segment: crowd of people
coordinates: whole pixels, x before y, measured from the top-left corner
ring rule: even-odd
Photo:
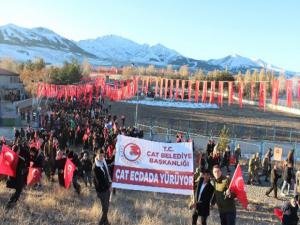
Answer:
[[[218,148],[218,144],[213,140],[209,140],[206,147],[206,151],[198,152],[197,162],[198,166],[195,173],[194,198],[191,207],[193,209],[192,224],[196,225],[198,217],[201,216],[201,224],[206,225],[210,207],[216,203],[218,207],[221,221],[221,225],[230,225],[235,224],[236,212],[235,204],[233,200],[235,195],[228,190],[229,186],[231,174],[241,161],[242,151],[239,144],[232,152],[229,145],[223,151]],[[259,153],[253,154],[249,160],[243,159],[243,164],[248,165],[248,176],[247,185],[271,185],[265,194],[268,198],[271,192],[274,191],[274,198],[278,199],[277,192],[279,181],[281,181],[280,196],[290,198],[290,201],[284,203],[282,207],[283,216],[282,221],[282,225],[294,225],[298,224],[298,218],[297,213],[300,202],[300,170],[296,171],[294,157],[294,150],[290,150],[285,160],[281,162],[272,161],[273,153],[270,147],[263,157],[262,161]],[[177,135],[177,142],[182,142],[182,134]],[[209,194],[211,189],[214,189],[214,195]],[[291,192],[291,186],[294,186],[294,192]],[[264,177],[264,183],[260,180]]]
[[[0,144],[10,145],[12,150],[18,154],[20,159],[17,168],[16,177],[8,177],[4,179],[8,188],[16,189],[7,203],[7,209],[14,207],[20,196],[25,185],[29,167],[41,168],[49,182],[58,182],[59,186],[65,187],[64,170],[67,158],[76,166],[72,182],[75,192],[80,194],[82,185],[89,187],[94,187],[101,202],[102,208],[102,216],[99,224],[110,224],[107,216],[109,207],[110,196],[116,191],[111,187],[116,149],[116,138],[118,134],[143,138],[143,132],[133,127],[125,127],[125,116],[111,115],[111,107],[103,99],[93,100],[92,104],[86,104],[73,98],[73,101],[57,100],[49,101],[47,112],[39,116],[40,129],[33,129],[30,125],[24,129],[15,129],[14,138],[11,143],[2,138]],[[220,215],[221,225],[234,225],[236,220],[235,194],[229,191],[230,176],[240,162],[243,152],[238,144],[232,151],[229,146],[222,150],[218,149],[218,144],[213,140],[209,140],[205,151],[198,153],[196,165],[198,165],[195,174],[195,192],[191,209],[193,207],[192,224],[196,225],[200,215],[202,225],[207,224],[207,218],[209,214],[210,206],[216,204]],[[270,184],[270,189],[266,192],[267,197],[274,190],[274,197],[277,198],[277,188],[279,180],[283,177],[281,195],[289,195],[294,182],[294,198],[283,205],[283,225],[297,224],[298,220],[297,213],[300,197],[300,171],[295,173],[294,152],[290,151],[282,167],[282,173],[279,172],[279,165],[272,161],[272,148],[260,160],[260,154],[253,155],[248,162],[248,185],[262,185],[261,176],[266,184]],[[180,142],[185,141],[179,133],[175,141]],[[38,182],[34,188],[41,188],[42,183]]]
[[[107,213],[108,207],[114,163],[116,139],[118,134],[142,138],[143,132],[133,127],[125,127],[125,117],[121,116],[111,115],[111,106],[106,104],[103,99],[94,100],[91,105],[80,102],[75,99],[72,101],[50,101],[45,114],[39,116],[41,128],[35,129],[29,125],[25,128],[15,129],[13,140],[7,141],[3,136],[0,142],[0,147],[4,144],[10,146],[12,150],[18,154],[19,160],[16,172],[16,177],[11,177],[3,178],[6,182],[6,187],[15,189],[15,191],[6,204],[7,209],[13,208],[20,196],[25,185],[29,167],[38,168],[42,170],[49,182],[58,182],[60,186],[65,187],[64,170],[67,158],[76,166],[72,182],[75,191],[80,195],[82,182],[86,186],[94,186],[101,201],[103,208],[103,215],[100,224],[109,224],[107,217]],[[38,182],[34,188],[41,188],[41,182]]]

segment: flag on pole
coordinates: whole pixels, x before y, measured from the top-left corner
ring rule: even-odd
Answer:
[[[203,86],[202,99],[202,103],[206,103],[207,93],[207,81],[203,81]]]
[[[199,101],[199,80],[196,80],[195,87],[195,103],[198,103]]]
[[[184,100],[185,86],[185,80],[182,80],[182,81],[181,85],[182,83],[181,88],[182,86],[181,95],[181,100]]]
[[[215,92],[215,81],[211,81],[210,97],[209,102],[211,104],[215,103],[214,102]]]
[[[245,186],[243,177],[241,168],[239,164],[238,165],[235,171],[230,184],[229,186],[229,190],[237,196],[237,198],[241,204],[242,204],[243,208],[247,209],[248,203],[247,195],[245,191]]]
[[[179,84],[179,80],[176,80],[176,85],[175,96],[175,100],[178,100],[178,94]]]

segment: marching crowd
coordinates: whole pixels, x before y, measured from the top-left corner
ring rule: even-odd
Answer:
[[[218,207],[221,221],[221,225],[230,225],[235,224],[236,210],[234,201],[235,195],[228,190],[231,176],[230,172],[234,170],[241,161],[242,152],[239,144],[231,153],[230,146],[226,147],[222,153],[218,150],[218,144],[213,140],[209,140],[207,144],[205,152],[199,152],[197,160],[199,165],[195,173],[194,198],[191,208],[194,208],[193,215],[193,220],[192,224],[196,225],[198,217],[200,216],[202,225],[207,225],[206,221],[209,214],[210,206],[216,203]],[[248,163],[248,185],[269,185],[270,187],[265,194],[267,198],[271,192],[274,191],[274,197],[278,200],[277,191],[280,179],[281,177],[281,197],[290,197],[290,201],[284,203],[281,210],[281,219],[283,225],[294,225],[298,224],[298,218],[297,213],[300,202],[300,170],[295,172],[294,150],[290,150],[286,159],[281,162],[272,161],[273,153],[270,147],[261,160],[259,153],[252,155],[250,159],[244,163]],[[177,135],[177,142],[182,141],[182,135]],[[291,192],[291,186],[294,186],[294,193]],[[214,189],[214,195],[209,191]],[[264,184],[262,183],[261,178],[264,178]],[[224,176],[221,169],[226,173]]]
[[[41,169],[44,173],[49,182],[55,182],[55,176],[57,175],[59,185],[65,187],[64,170],[67,158],[76,166],[73,176],[72,183],[75,190],[79,195],[81,191],[81,179],[86,186],[94,186],[103,208],[101,220],[99,224],[109,224],[107,217],[115,153],[116,138],[118,134],[142,138],[144,133],[133,127],[125,127],[125,116],[116,117],[110,114],[111,105],[106,105],[103,99],[98,101],[94,101],[91,105],[85,104],[80,101],[53,101],[48,104],[48,112],[40,116],[41,129],[33,129],[30,125],[25,129],[15,129],[13,140],[9,143],[4,137],[1,138],[0,145],[9,145],[14,152],[16,152],[19,158],[15,177],[0,178],[6,181],[6,186],[15,190],[6,205],[7,209],[13,208],[19,198],[26,183],[29,167]],[[41,188],[41,182],[36,182],[35,188]]]
[[[116,138],[118,134],[142,138],[144,133],[133,127],[125,127],[125,116],[114,116],[110,114],[111,108],[102,98],[97,101],[93,101],[91,105],[85,104],[80,101],[50,101],[47,113],[40,115],[40,129],[33,129],[30,125],[25,129],[15,129],[13,143],[8,143],[3,137],[0,141],[0,145],[10,145],[12,150],[17,153],[20,159],[18,163],[15,177],[1,178],[6,181],[6,187],[16,189],[6,204],[7,209],[13,208],[20,196],[25,185],[29,167],[42,169],[49,182],[55,182],[57,176],[58,184],[65,187],[64,170],[67,158],[76,166],[72,181],[75,192],[80,194],[82,182],[85,186],[94,186],[102,206],[102,216],[99,224],[104,225],[110,224],[107,217],[110,197],[116,191],[111,188],[114,164]],[[199,165],[195,173],[195,180],[193,202],[190,207],[193,209],[192,224],[196,225],[199,216],[203,225],[207,224],[207,217],[209,216],[210,206],[216,204],[220,215],[221,225],[234,225],[236,220],[235,194],[229,191],[230,175],[241,161],[242,151],[239,145],[232,151],[228,145],[222,152],[217,150],[218,144],[210,139],[206,147],[206,151],[199,154],[197,161]],[[280,172],[278,163],[272,161],[272,148],[261,159],[259,154],[252,155],[248,163],[248,185],[261,184],[261,177],[265,177],[263,181],[271,185],[266,193],[267,197],[273,190],[276,199],[278,183],[282,176],[282,182],[281,195],[289,195],[294,183],[294,197],[282,207],[283,213],[282,225],[294,225],[298,223],[297,213],[300,197],[300,170],[295,173],[294,150],[290,151],[282,167],[282,172]],[[184,141],[182,135],[178,134],[176,142]],[[34,188],[41,188],[41,182],[37,182]]]

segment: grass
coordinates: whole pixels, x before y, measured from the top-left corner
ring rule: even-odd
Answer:
[[[99,201],[93,188],[86,188],[82,186],[82,193],[79,197],[75,192],[72,186],[69,191],[61,188],[55,183],[44,182],[42,189],[37,190],[27,187],[22,194],[19,202],[14,209],[7,212],[4,206],[13,190],[5,188],[5,182],[0,182],[0,225],[44,225],[48,224],[55,225],[77,225],[82,224],[89,225],[98,224],[101,213],[101,206]],[[112,201],[110,205],[109,218],[111,223],[117,225],[163,225],[167,224],[174,225],[186,225],[191,224],[191,218],[192,212],[188,208],[189,197],[176,195],[154,193],[123,190],[117,190],[117,194],[112,197]],[[272,215],[272,209],[260,204],[253,204],[249,212],[238,207],[237,220],[237,224],[251,224],[255,225],[274,224],[279,223]],[[209,218],[208,224],[220,224],[217,209],[213,209]]]

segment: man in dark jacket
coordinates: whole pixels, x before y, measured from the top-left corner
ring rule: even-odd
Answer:
[[[18,200],[20,196],[24,186],[26,185],[26,181],[28,173],[28,169],[30,161],[30,156],[29,151],[27,147],[25,144],[15,145],[11,149],[17,153],[19,158],[16,171],[16,177],[10,177],[7,181],[7,187],[15,189],[15,193],[13,193],[6,206],[8,209],[13,207],[14,205]]]
[[[110,178],[108,167],[104,158],[105,154],[104,150],[98,150],[96,154],[95,161],[93,168],[94,185],[97,193],[97,195],[101,202],[102,208],[102,216],[100,220],[99,225],[109,225],[108,217],[107,216],[109,208],[109,203],[111,188],[111,176]]]
[[[194,203],[192,207],[195,209],[193,213],[192,220],[192,225],[196,225],[197,223],[198,217],[200,216],[202,225],[206,225],[207,223],[207,218],[209,215],[210,204],[213,196],[214,190],[213,186],[210,182],[210,171],[206,170],[204,170],[202,176],[199,180],[198,184],[196,186],[194,194]]]
[[[91,174],[92,168],[92,163],[90,159],[89,158],[87,153],[84,153],[83,158],[82,156],[81,163],[82,169],[84,182],[87,188],[88,182],[91,187],[92,185],[92,178]]]
[[[299,220],[297,213],[299,207],[298,203],[295,198],[292,198],[290,201],[285,203],[282,208],[283,214],[283,216],[282,225],[297,225]]]
[[[271,187],[267,190],[266,195],[269,196],[269,195],[273,190],[274,192],[274,197],[277,198],[277,185],[278,179],[282,176],[280,175],[279,174],[277,170],[277,164],[275,163],[273,168],[271,172]]]

